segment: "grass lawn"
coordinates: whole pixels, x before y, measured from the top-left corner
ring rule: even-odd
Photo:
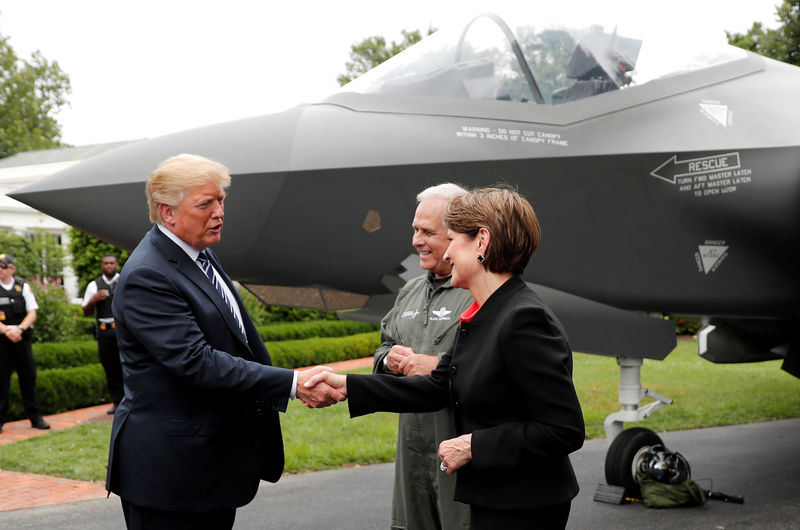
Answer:
[[[644,361],[641,373],[642,385],[674,400],[674,404],[662,408],[640,425],[658,431],[686,429],[800,417],[800,380],[780,370],[780,361],[732,365],[714,365],[698,357],[694,339],[680,339],[676,350],[664,361]],[[380,413],[350,420],[345,405],[311,411],[298,402],[292,402],[286,414],[281,415],[286,453],[286,472],[292,473],[392,461],[394,457],[397,422],[394,414]],[[94,423],[0,446],[0,469],[46,474],[82,480],[103,481],[105,476],[110,423]],[[575,353],[574,379],[586,422],[587,438],[604,437],[603,422],[608,414],[619,409],[617,393],[619,369],[614,358]]]

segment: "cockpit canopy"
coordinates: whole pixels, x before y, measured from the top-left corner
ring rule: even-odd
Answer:
[[[621,24],[605,25],[599,23],[565,25],[540,21],[527,21],[518,14],[502,17],[493,13],[484,13],[452,27],[441,29],[343,87],[343,91],[370,94],[401,94],[460,98],[504,100],[552,105],[559,105],[613,91],[642,85],[652,80],[709,67],[744,58],[745,52],[718,40],[711,45],[690,46],[684,36],[664,35],[649,30],[644,35],[642,27]]]

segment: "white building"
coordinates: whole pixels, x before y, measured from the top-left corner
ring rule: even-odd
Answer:
[[[42,177],[55,173],[87,158],[131,142],[118,142],[80,147],[67,147],[24,152],[0,159],[0,229],[28,237],[32,239],[38,231],[45,231],[53,234],[63,249],[67,261],[64,267],[64,287],[70,299],[78,299],[83,293],[78,293],[76,277],[70,265],[71,257],[68,250],[70,226],[56,219],[42,213],[8,196],[7,194]]]

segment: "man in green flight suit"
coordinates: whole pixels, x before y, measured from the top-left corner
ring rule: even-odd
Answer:
[[[381,324],[381,345],[374,355],[374,373],[393,373],[401,376],[429,374],[436,366],[439,359],[454,342],[460,315],[473,302],[469,291],[451,286],[451,267],[443,258],[449,244],[443,218],[448,201],[467,192],[455,184],[445,183],[425,189],[417,197],[418,204],[413,221],[412,243],[419,255],[420,265],[426,273],[407,282],[399,292],[393,307],[384,317]],[[449,530],[469,528],[470,514],[468,505],[453,501],[456,474],[449,475],[439,469],[438,446],[441,441],[456,437],[452,410],[448,408],[434,413],[400,413],[396,457],[391,529],[408,530]]]

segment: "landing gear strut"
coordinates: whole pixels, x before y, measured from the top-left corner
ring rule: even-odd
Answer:
[[[643,359],[623,357],[618,357],[617,361],[620,368],[619,401],[622,410],[608,415],[604,422],[606,438],[611,441],[606,457],[605,466],[607,484],[625,487],[628,495],[638,497],[640,491],[632,470],[634,456],[642,447],[654,445],[663,445],[659,436],[649,429],[638,427],[623,431],[624,422],[641,421],[663,406],[674,402],[670,399],[641,386],[640,373]],[[639,404],[644,396],[651,397],[654,401],[640,408]]]

